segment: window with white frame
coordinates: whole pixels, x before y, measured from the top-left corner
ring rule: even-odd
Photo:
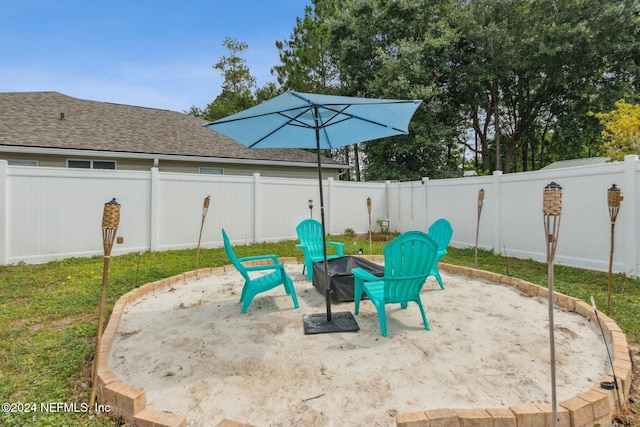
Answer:
[[[222,175],[224,174],[224,172],[223,168],[207,167],[199,167],[199,173],[202,174]]]
[[[12,159],[8,160],[8,165],[15,166],[38,166],[38,164],[37,160],[17,159]]]
[[[91,160],[69,159],[67,162],[67,167],[70,168],[94,169],[111,170],[116,170],[116,161]]]

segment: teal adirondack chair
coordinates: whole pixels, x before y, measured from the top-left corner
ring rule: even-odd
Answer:
[[[245,280],[241,295],[240,301],[242,305],[241,313],[245,313],[251,302],[256,295],[274,288],[283,284],[287,294],[291,295],[295,309],[299,307],[295,290],[292,280],[286,273],[283,264],[279,263],[276,255],[264,255],[239,258],[235,255],[226,232],[222,228],[222,233],[225,250],[229,259]],[[271,261],[270,264],[246,266],[243,263],[251,261],[266,261]],[[267,271],[272,270],[272,272],[261,276],[252,278],[248,272],[263,271]]]
[[[434,275],[441,289],[445,289],[438,269],[438,263],[442,257],[448,253],[447,248],[452,237],[453,229],[449,221],[443,218],[440,218],[433,223],[429,228],[428,233],[438,244],[438,249],[435,261],[429,276]]]
[[[355,315],[359,313],[360,300],[363,292],[367,294],[370,301],[376,306],[382,335],[387,337],[386,316],[385,305],[399,303],[404,310],[411,300],[419,306],[426,331],[430,329],[420,297],[420,292],[428,276],[436,257],[437,249],[437,244],[433,238],[421,231],[409,231],[400,235],[384,247],[384,277],[377,277],[360,268],[353,269],[354,279],[354,291]]]
[[[306,219],[299,223],[296,229],[297,235],[300,242],[296,247],[304,250],[304,261],[303,274],[306,269],[307,278],[310,283],[313,279],[313,262],[322,262],[324,257],[323,252],[323,245],[322,226],[320,222],[314,219]],[[343,248],[344,244],[339,242],[327,242],[327,246],[331,246],[335,247],[336,254],[327,255],[327,259],[333,259],[343,256]]]

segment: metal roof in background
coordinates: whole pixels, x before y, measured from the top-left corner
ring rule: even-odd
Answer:
[[[576,159],[557,161],[546,166],[539,170],[547,170],[569,168],[574,167],[589,166],[598,165],[606,163],[610,161],[608,157],[592,157],[588,158]]]

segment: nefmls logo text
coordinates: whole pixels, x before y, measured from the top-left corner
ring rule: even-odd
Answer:
[[[84,402],[80,403],[72,402],[40,402],[40,411],[43,412],[53,413],[62,412],[85,413],[89,412],[90,408],[88,404]],[[110,412],[110,405],[99,405],[95,404],[95,413],[102,412]]]

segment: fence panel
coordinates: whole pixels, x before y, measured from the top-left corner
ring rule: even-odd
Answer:
[[[202,247],[221,247],[220,229],[224,227],[235,243],[296,239],[295,226],[309,215],[320,220],[320,204],[317,180],[272,178],[259,176],[227,176],[163,173],[154,168],[150,171],[107,171],[11,166],[0,159],[0,264],[23,262],[35,263],[75,256],[102,255],[100,224],[104,204],[115,197],[122,206],[119,234],[124,237],[124,244],[114,246],[113,253],[189,248],[197,245],[202,218],[204,197],[212,196],[202,235]],[[482,188],[485,193],[479,230],[479,247],[510,256],[546,261],[542,208],[543,188],[553,180],[563,186],[563,212],[556,258],[558,264],[607,271],[610,250],[610,224],[606,190],[615,182],[624,195],[615,229],[614,271],[636,276],[638,271],[640,221],[637,204],[640,199],[640,163],[637,156],[629,156],[624,162],[584,167],[477,177],[397,183],[324,181],[325,217],[329,234],[342,234],[348,227],[365,234],[369,228],[367,198],[371,198],[371,224],[374,231],[379,229],[378,220],[389,219],[391,231],[424,230],[439,217],[448,218],[454,229],[451,246],[472,248],[475,244],[478,207],[478,191]],[[308,200],[313,200],[313,211],[309,211]]]
[[[279,241],[297,239],[295,228],[299,222],[311,216],[319,220],[320,213],[319,189],[317,180],[296,180],[292,179],[259,177],[260,183],[259,204],[256,213],[260,232],[258,236],[258,241]],[[324,185],[325,210],[327,206],[327,185]],[[313,210],[309,210],[309,200],[313,200]]]
[[[148,172],[126,172],[71,170],[56,168],[34,168],[17,166],[8,168],[7,181],[7,232],[5,237],[8,250],[7,262],[12,263],[21,261],[34,263],[74,256],[84,256],[93,255],[102,251],[102,241],[100,228],[104,203],[116,197],[118,202],[129,207],[140,205],[142,216],[148,216],[148,211],[144,208],[148,195]],[[138,228],[132,221],[126,220],[122,226],[131,230],[133,241],[142,243],[148,236],[146,227]]]
[[[482,188],[485,192],[485,199],[482,210],[479,238],[479,246],[488,249],[492,248],[491,233],[492,224],[490,220],[494,213],[493,198],[496,197],[492,187],[492,177],[469,177],[471,178],[431,181],[427,183],[429,191],[427,204],[428,208],[428,226],[439,218],[445,218],[449,220],[454,230],[452,237],[452,244],[459,247],[474,246],[478,215],[478,191]]]
[[[390,222],[390,227],[392,231],[404,232],[410,230],[419,230],[426,231],[428,225],[426,219],[426,192],[425,185],[419,182],[389,183],[387,190],[388,218]]]
[[[386,207],[385,184],[376,182],[364,183],[334,181],[331,187],[331,206],[329,226],[331,234],[342,234],[347,228],[351,228],[357,233],[363,234],[368,233],[369,227],[369,215],[367,205],[367,198],[371,198],[371,214],[372,230],[377,230],[376,220],[387,218]]]
[[[230,235],[239,238],[253,240],[254,231],[252,226],[253,214],[255,208],[253,204],[254,182],[252,177],[245,177],[166,173],[160,173],[158,186],[159,210],[158,234],[159,238],[159,250],[189,248],[196,247],[202,222],[204,197],[211,196],[210,203],[204,223],[201,247],[217,247],[222,240],[220,230],[224,226]]]

